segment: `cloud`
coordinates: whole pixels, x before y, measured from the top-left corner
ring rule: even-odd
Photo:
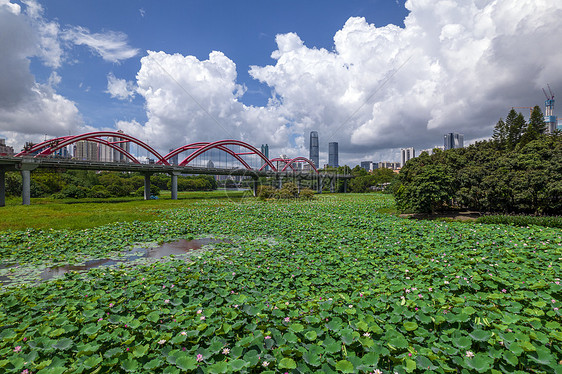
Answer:
[[[290,156],[306,155],[309,130],[319,131],[321,151],[326,151],[328,141],[340,142],[340,160],[350,164],[365,158],[375,161],[398,159],[396,148],[410,146],[422,149],[441,144],[443,132],[464,132],[466,142],[490,136],[494,123],[514,106],[530,106],[543,103],[540,88],[549,83],[555,93],[562,92],[562,77],[559,73],[562,49],[555,41],[562,40],[562,31],[558,26],[562,13],[562,3],[549,0],[433,0],[407,0],[405,6],[410,12],[402,27],[391,25],[377,27],[361,17],[351,17],[334,36],[334,45],[329,50],[310,46],[295,33],[276,35],[277,49],[271,53],[274,64],[249,67],[250,75],[270,88],[272,94],[266,106],[244,105],[245,86],[238,81],[236,63],[220,52],[214,51],[205,59],[164,52],[148,51],[133,82],[108,75],[107,91],[114,99],[129,100],[138,94],[145,102],[148,121],[119,121],[116,126],[164,150],[195,141],[207,141],[232,138],[245,140],[255,145],[269,143],[274,154],[285,153]],[[5,130],[8,111],[21,114],[21,128],[40,133],[42,115],[54,122],[54,132],[78,126],[81,120],[75,104],[54,92],[60,76],[52,75],[49,84],[39,85],[29,71],[29,56],[40,56],[47,65],[55,68],[63,64],[72,45],[84,45],[106,61],[117,62],[137,56],[139,51],[128,44],[126,35],[119,32],[94,33],[80,26],[62,27],[43,19],[42,10],[33,0],[26,0],[25,16],[18,5],[0,0],[0,36],[9,31],[14,37],[0,39],[0,66],[0,128]],[[56,114],[44,112],[58,109]]]
[[[106,61],[113,62],[117,62],[134,57],[139,53],[138,49],[130,47],[127,42],[127,35],[121,32],[110,31],[105,33],[92,33],[86,28],[79,26],[76,26],[64,31],[62,37],[65,40],[77,45],[84,45],[88,47]]]
[[[0,80],[0,130],[4,133],[17,132],[21,134],[46,134],[54,136],[66,134],[70,131],[75,131],[82,122],[78,109],[73,102],[56,93],[53,88],[60,80],[60,76],[54,72],[50,75],[49,84],[38,84],[29,69],[29,57],[37,54],[37,44],[42,39],[34,30],[28,21],[27,15],[20,12],[19,8],[4,2],[0,7],[0,35],[9,35],[9,37],[0,37]]]
[[[108,81],[107,88],[107,93],[109,93],[112,98],[116,98],[122,100],[127,100],[131,101],[135,95],[135,86],[133,82],[122,79],[118,79],[111,72],[107,77]]]
[[[47,21],[43,16],[44,10],[40,4],[33,0],[25,0],[22,2],[26,5],[25,12],[34,28],[36,35],[37,41],[35,46],[36,50],[35,55],[39,56],[42,59],[46,66],[56,69],[62,65],[64,52],[59,39],[60,35],[60,27],[58,23],[53,21]]]
[[[148,120],[144,125],[134,121],[128,123],[122,122],[117,125],[124,130],[143,139],[149,139],[152,144],[166,150],[197,141],[212,141],[230,138],[250,141],[254,144],[260,141],[280,144],[288,138],[289,133],[284,125],[286,120],[279,116],[275,108],[246,106],[238,100],[245,91],[245,87],[237,83],[236,64],[220,52],[211,52],[207,60],[200,60],[193,56],[186,56],[161,52],[148,51],[148,55],[141,59],[141,67],[136,76],[137,93],[144,98]]]
[[[548,1],[512,0],[483,1],[421,0],[408,0],[405,5],[410,11],[403,28],[392,25],[376,27],[360,17],[351,17],[334,36],[334,50],[310,48],[294,33],[277,35],[277,50],[270,56],[277,61],[274,65],[250,67],[250,75],[272,88],[283,109],[292,119],[298,131],[318,130],[325,141],[340,141],[340,151],[359,154],[404,146],[414,145],[420,148],[439,144],[443,133],[453,131],[464,132],[467,139],[490,136],[493,124],[511,108],[532,98],[537,98],[526,105],[533,105],[539,100],[540,86],[550,82],[562,88],[562,77],[555,72],[562,57],[562,49],[552,42],[562,38],[560,29],[556,26],[562,14],[562,4],[555,5]]]
[[[116,62],[135,56],[139,50],[128,47],[125,34],[114,32],[91,34],[88,30],[80,27],[72,27],[62,31],[57,22],[45,20],[42,6],[34,0],[22,0],[23,7],[5,0],[0,0],[0,64],[0,128],[4,136],[9,135],[8,142],[16,146],[15,140],[37,140],[46,135],[54,137],[86,130],[82,117],[75,103],[56,92],[56,88],[63,79],[57,71],[67,59],[70,45],[86,45],[107,61]],[[37,56],[45,66],[52,69],[47,82],[43,84],[36,81],[30,70],[30,60]],[[130,88],[129,82],[125,82],[125,90],[119,90],[120,81],[116,80],[107,89],[118,97],[133,97],[125,91]]]

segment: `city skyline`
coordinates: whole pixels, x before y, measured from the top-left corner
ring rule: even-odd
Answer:
[[[0,0],[0,33],[15,36],[0,40],[0,136],[16,149],[29,141],[90,131],[120,129],[149,143],[162,152],[178,144],[233,138],[268,145],[287,155],[307,154],[308,134],[313,129],[321,132],[320,158],[328,159],[328,143],[338,141],[340,164],[357,164],[363,159],[398,160],[401,147],[430,148],[440,143],[437,139],[447,132],[463,133],[467,144],[490,137],[495,123],[513,107],[540,106],[544,113],[543,87],[553,96],[562,93],[562,77],[556,74],[561,46],[549,42],[562,36],[557,24],[562,6],[543,0],[502,0],[458,2],[453,8],[449,1],[398,0],[393,2],[379,0],[286,2],[269,4],[253,0],[242,3],[211,4],[194,1],[170,1],[160,5],[144,0],[136,2],[83,1],[70,4],[40,0]]]

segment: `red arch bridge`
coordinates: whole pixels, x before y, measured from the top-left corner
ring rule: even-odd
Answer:
[[[22,151],[14,156],[0,156],[0,206],[5,206],[5,173],[12,171],[22,172],[22,204],[30,205],[30,172],[38,168],[44,168],[64,170],[69,169],[96,170],[130,172],[142,172],[145,176],[144,199],[150,198],[150,175],[156,173],[168,173],[171,177],[171,199],[177,199],[177,176],[181,174],[201,174],[251,177],[253,181],[253,191],[256,195],[259,177],[268,177],[282,184],[283,179],[291,179],[299,185],[301,180],[315,180],[318,193],[322,191],[323,182],[330,181],[331,191],[334,191],[334,182],[338,179],[344,179],[344,190],[347,190],[347,180],[353,176],[333,173],[320,172],[310,160],[304,157],[268,159],[260,150],[245,142],[231,139],[212,142],[195,142],[175,149],[163,156],[148,144],[134,137],[120,132],[101,131],[60,137],[35,144],[26,146]],[[215,167],[211,161],[206,166],[198,166],[197,162],[211,152],[217,152],[219,156],[224,155],[225,167]],[[94,146],[99,152],[95,161],[88,157],[87,151],[81,151],[78,158],[76,154],[71,158],[65,154],[69,146],[86,148]],[[148,163],[141,162],[138,157],[138,150],[147,154]],[[137,147],[137,156],[132,154],[131,147]],[[228,159],[232,162],[228,168]]]

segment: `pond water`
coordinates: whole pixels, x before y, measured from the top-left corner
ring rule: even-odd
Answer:
[[[198,253],[196,251],[207,245],[226,241],[223,240],[208,238],[203,239],[185,240],[185,239],[163,244],[157,247],[134,247],[128,251],[122,252],[120,257],[116,258],[110,258],[96,259],[87,261],[82,265],[71,265],[47,267],[37,276],[43,281],[59,277],[70,271],[84,272],[102,266],[108,266],[135,261],[143,258],[160,259],[170,256],[186,255]],[[0,280],[5,286],[17,280],[17,276],[12,277],[0,276]],[[0,265],[3,268],[16,267],[17,264]]]

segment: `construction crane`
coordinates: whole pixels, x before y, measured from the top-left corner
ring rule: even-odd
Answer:
[[[545,113],[544,120],[547,126],[548,132],[552,133],[556,130],[557,126],[557,117],[553,115],[553,110],[555,101],[554,99],[554,95],[548,83],[547,85],[548,89],[550,95],[547,94],[544,88],[542,90],[546,98],[545,105]]]
[[[530,111],[530,116],[532,113],[533,107],[512,107],[512,109],[529,109]]]

